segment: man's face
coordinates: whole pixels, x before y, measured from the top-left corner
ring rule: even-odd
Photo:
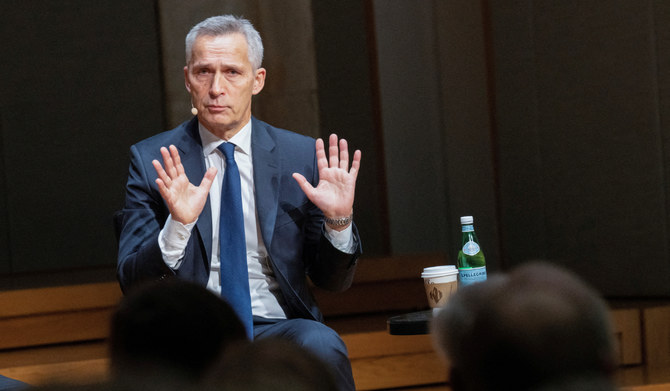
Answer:
[[[264,85],[265,71],[262,67],[254,71],[248,57],[246,38],[242,34],[234,33],[221,36],[201,36],[197,38],[193,46],[191,60],[184,69],[186,88],[190,92],[193,106],[198,109],[198,118],[203,125],[213,133],[222,138],[228,138],[235,134],[251,118],[251,102],[252,96],[260,92]]]

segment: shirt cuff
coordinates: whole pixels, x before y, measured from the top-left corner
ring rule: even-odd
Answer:
[[[178,269],[184,256],[186,247],[191,235],[192,230],[197,221],[187,224],[183,224],[172,219],[170,214],[169,215],[163,228],[159,234],[158,240],[164,261],[167,266],[174,270]]]
[[[356,243],[354,239],[353,234],[352,223],[348,227],[341,231],[338,231],[331,228],[325,223],[325,236],[336,249],[342,252],[349,254],[353,254],[356,249]]]

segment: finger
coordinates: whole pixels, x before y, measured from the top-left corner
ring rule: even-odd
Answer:
[[[358,173],[360,169],[360,163],[362,156],[362,152],[359,150],[355,150],[351,166],[350,174],[353,176],[354,180],[357,178]]]
[[[316,148],[317,167],[319,171],[323,169],[328,167],[328,161],[326,157],[325,150],[324,141],[320,138],[316,140],[315,148]]]
[[[216,176],[217,170],[215,167],[210,167],[206,172],[199,186],[208,192],[209,192],[210,189]]]
[[[163,158],[164,165],[164,169],[167,174],[170,178],[174,178],[176,173],[174,168],[174,164],[171,156],[170,153],[167,148],[163,147],[161,147],[160,151]]]
[[[172,159],[174,163],[175,168],[178,175],[184,175],[185,173],[180,157],[178,150],[174,145],[170,145],[169,149],[170,149]]]
[[[348,170],[349,157],[347,140],[343,139],[340,139],[339,144],[339,167],[344,170]]]
[[[292,175],[293,177],[297,182],[300,187],[307,197],[311,200],[311,197],[314,190],[313,186],[308,182],[304,176],[298,173],[293,173]]]
[[[164,182],[164,181],[159,178],[158,177],[155,181],[158,187],[160,193],[162,197],[166,202],[167,203],[169,199],[170,194],[168,189]]]
[[[329,166],[332,167],[338,167],[339,165],[338,147],[338,143],[337,141],[338,139],[336,134],[331,134],[329,140]]]
[[[170,184],[171,180],[166,173],[162,166],[158,160],[154,159],[152,163],[157,173],[158,177],[162,182],[166,186]]]

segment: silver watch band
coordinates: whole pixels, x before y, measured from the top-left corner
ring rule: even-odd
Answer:
[[[339,218],[333,219],[326,217],[324,217],[327,224],[338,227],[345,226],[352,222],[353,218],[353,212],[350,216]]]

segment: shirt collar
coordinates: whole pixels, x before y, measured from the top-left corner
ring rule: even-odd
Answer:
[[[249,121],[228,141],[236,145],[237,150],[248,155],[251,155],[251,132],[252,130],[251,121]],[[199,122],[199,132],[203,148],[203,152],[205,156],[210,154],[224,141],[216,136],[208,130]]]

